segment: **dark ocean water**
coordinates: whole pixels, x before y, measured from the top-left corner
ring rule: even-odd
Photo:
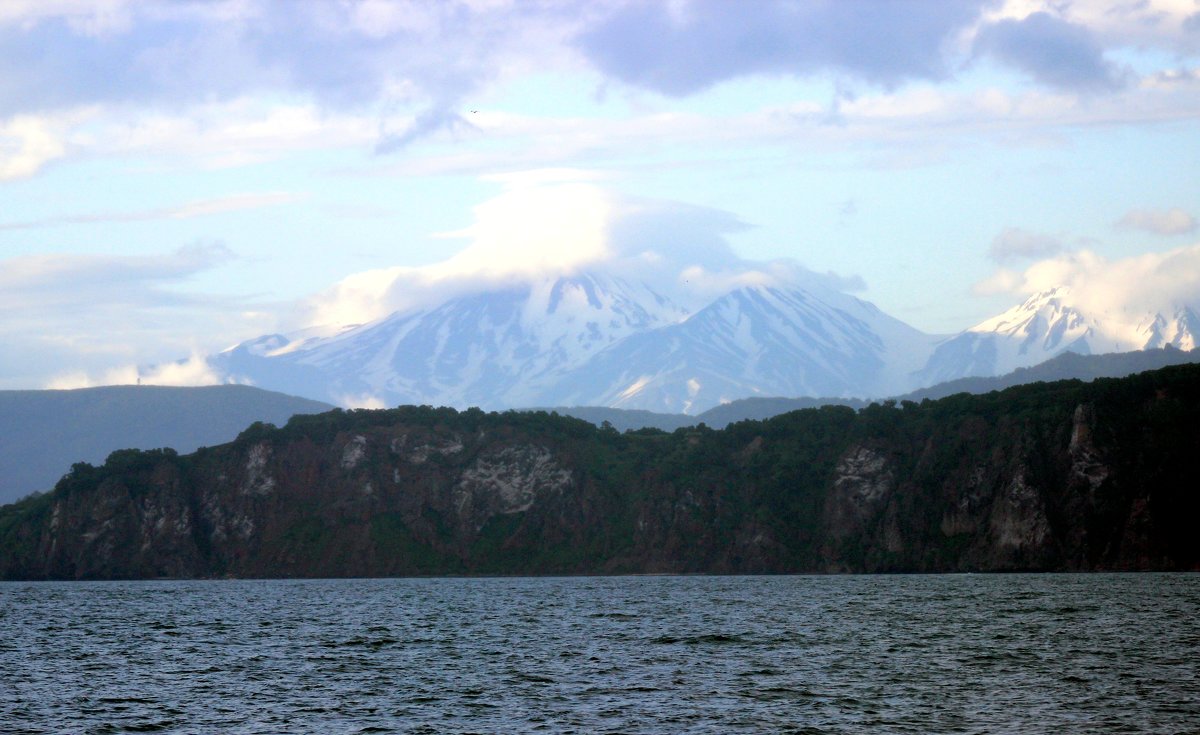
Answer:
[[[742,577],[659,577],[60,583],[0,583],[0,733],[368,733],[566,732],[589,733],[1200,733],[1200,575],[1097,575]]]

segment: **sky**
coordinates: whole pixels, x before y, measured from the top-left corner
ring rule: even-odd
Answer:
[[[1200,304],[1200,0],[809,0],[553,0],[0,0],[0,388],[74,387],[134,380],[155,364],[155,383],[205,383],[202,356],[259,335],[370,320],[439,291],[429,286],[581,267],[653,252],[680,273],[737,274],[772,264],[808,269],[925,332],[950,334],[969,327],[1052,285],[1088,285],[1115,309],[1164,297]]]

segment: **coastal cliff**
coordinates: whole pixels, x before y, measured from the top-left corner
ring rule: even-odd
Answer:
[[[1200,367],[1189,364],[1124,378],[1028,385],[980,396],[957,395],[935,401],[801,410],[763,421],[743,421],[720,431],[705,428],[620,433],[556,414],[418,408],[342,411],[293,418],[284,428],[255,423],[231,443],[180,456],[169,449],[115,451],[101,468],[77,463],[50,493],[0,508],[0,577],[11,579],[81,579],[171,577],[380,576],[436,574],[560,574],[650,572],[903,572],[1200,568],[1195,459],[1200,456]]]

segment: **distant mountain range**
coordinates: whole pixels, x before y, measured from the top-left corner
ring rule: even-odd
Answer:
[[[190,388],[150,386],[112,386],[74,390],[0,391],[0,503],[8,503],[33,492],[49,490],[76,462],[100,463],[116,449],[170,447],[182,452],[230,441],[255,420],[283,424],[294,414],[323,412],[333,408],[328,404],[240,385]]]
[[[691,310],[646,284],[599,273],[537,279],[498,290],[460,296],[429,308],[396,313],[376,322],[323,334],[271,335],[244,343],[209,359],[213,369],[226,378],[346,405],[426,404],[503,409],[547,405],[591,405],[694,414],[733,399],[755,395],[886,395],[908,387],[910,372],[920,367],[934,340],[814,277],[780,285],[745,285]]]
[[[1188,304],[1165,304],[1156,312],[1091,313],[1068,288],[1051,289],[994,318],[954,336],[926,335],[836,287],[828,277],[793,269],[786,275],[742,280],[709,298],[601,272],[530,278],[403,310],[368,324],[327,327],[257,338],[210,357],[209,365],[221,378],[347,406],[440,405],[498,410],[536,406],[595,406],[697,416],[732,400],[774,396],[825,396],[846,402],[900,395],[950,380],[1001,375],[1067,353],[1098,354],[1173,346],[1187,351],[1197,346],[1200,319]]]

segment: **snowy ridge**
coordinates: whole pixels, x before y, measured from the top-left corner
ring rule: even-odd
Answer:
[[[563,383],[569,389],[549,395],[550,405],[592,405],[692,413],[741,397],[791,395],[856,396],[884,394],[906,383],[907,370],[929,340],[919,332],[887,316],[870,305],[838,292],[816,293],[808,290],[753,286],[732,291],[680,323],[632,337],[613,346]]]
[[[316,392],[342,404],[421,403],[502,408],[532,404],[550,383],[618,340],[685,318],[688,312],[646,285],[596,273],[545,279],[455,298],[430,308],[395,313],[375,322],[339,331],[328,338],[307,338],[299,349],[291,349],[293,342],[277,335],[246,343],[213,357],[210,362],[235,379],[247,379],[257,384],[285,384],[292,390],[304,385],[302,396]]]
[[[348,406],[426,404],[499,410],[535,406],[595,406],[695,414],[732,400],[754,396],[880,398],[963,377],[991,377],[1038,364],[1064,352],[1095,354],[1171,346],[1186,350],[1196,346],[1200,319],[1187,304],[1152,312],[1090,313],[1066,287],[1048,290],[949,339],[927,335],[887,315],[873,305],[833,287],[829,279],[797,269],[783,276],[738,281],[706,300],[691,294],[668,296],[648,284],[598,271],[512,281],[391,315],[367,324],[260,337],[208,358],[212,368],[227,379]]]
[[[886,315],[872,305],[825,285],[820,277],[797,273],[790,281],[738,286],[690,309],[648,285],[599,272],[539,278],[449,299],[425,308],[395,313],[373,323],[342,329],[286,336],[274,335],[247,342],[211,358],[209,364],[229,378],[349,405],[435,404],[500,409],[538,405],[603,405],[697,413],[725,401],[753,395],[792,395],[869,396],[905,389],[908,377],[928,357],[932,339]]]
[[[919,385],[928,385],[964,377],[985,377],[999,375],[1043,362],[1061,353],[1098,354],[1133,351],[1168,346],[1189,350],[1195,346],[1200,323],[1194,310],[1186,305],[1168,305],[1162,311],[1088,313],[1078,303],[1070,288],[1058,287],[1035,294],[1019,305],[944,341],[936,347],[926,366],[914,375]]]

